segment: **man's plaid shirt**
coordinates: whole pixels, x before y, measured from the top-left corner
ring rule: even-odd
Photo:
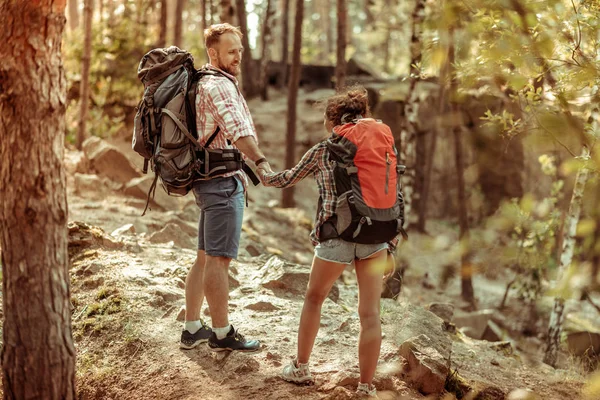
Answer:
[[[252,136],[258,141],[254,124],[246,102],[238,88],[238,84],[235,77],[207,63],[205,67],[219,72],[224,75],[208,75],[203,77],[198,84],[198,92],[196,98],[196,123],[200,144],[203,145],[219,126],[221,130],[211,144],[209,148],[226,149],[236,149],[234,145],[227,142],[234,143],[242,137]],[[226,177],[238,175],[246,188],[248,179],[242,169],[222,175]]]
[[[329,158],[329,153],[325,139],[307,151],[297,165],[291,169],[286,170],[278,173],[264,174],[264,185],[282,188],[293,186],[306,177],[311,174],[315,177],[319,192],[322,202],[322,206],[316,219],[314,228],[311,232],[310,237],[311,241],[314,246],[318,245],[319,241],[318,233],[322,224],[335,214],[337,201],[337,197],[334,176],[334,164]],[[394,251],[399,241],[399,236],[388,242],[391,251]]]

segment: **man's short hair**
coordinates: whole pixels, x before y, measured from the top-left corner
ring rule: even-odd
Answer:
[[[212,48],[218,43],[221,36],[226,33],[235,33],[241,39],[243,36],[239,28],[232,25],[228,23],[224,23],[220,24],[215,24],[211,26],[204,30],[205,44],[206,49]]]

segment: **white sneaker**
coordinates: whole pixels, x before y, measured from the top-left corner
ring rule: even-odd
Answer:
[[[374,385],[373,385],[366,383],[359,383],[357,389],[356,393],[360,395],[371,397],[377,397],[377,391]]]
[[[304,364],[297,363],[297,360],[293,360],[290,364],[284,367],[281,376],[284,380],[298,384],[305,384],[314,383],[314,380],[312,376],[308,367],[308,363]]]

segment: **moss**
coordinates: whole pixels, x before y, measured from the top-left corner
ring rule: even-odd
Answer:
[[[89,317],[97,315],[106,315],[115,314],[121,311],[122,307],[123,299],[118,295],[111,295],[109,298],[101,300],[100,302],[93,303],[89,305],[86,314]]]
[[[108,287],[101,287],[96,295],[96,300],[101,300],[109,298],[110,296],[118,294],[118,290],[116,288]]]
[[[446,378],[445,387],[446,391],[455,395],[457,399],[462,399],[468,393],[473,389],[471,387],[465,379],[458,374],[458,370],[454,369],[456,370],[451,371]]]

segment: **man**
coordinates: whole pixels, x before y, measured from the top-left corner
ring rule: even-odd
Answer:
[[[247,178],[241,169],[207,180],[196,181],[193,191],[200,210],[198,248],[197,258],[186,279],[186,305],[185,324],[181,337],[180,348],[191,349],[206,341],[213,351],[235,350],[242,351],[256,351],[261,347],[258,340],[247,340],[230,325],[228,318],[229,280],[229,266],[232,259],[237,257],[243,216]],[[271,169],[257,143],[255,128],[245,100],[239,90],[236,78],[240,71],[243,48],[241,42],[242,35],[239,29],[228,24],[218,24],[210,27],[203,32],[210,63],[204,66],[219,73],[205,76],[200,81],[196,101],[198,138],[204,146],[209,138],[219,127],[219,132],[208,147],[219,149],[238,149],[257,166],[259,176]],[[200,311],[205,295],[211,312],[212,329],[206,326],[200,318]]]

